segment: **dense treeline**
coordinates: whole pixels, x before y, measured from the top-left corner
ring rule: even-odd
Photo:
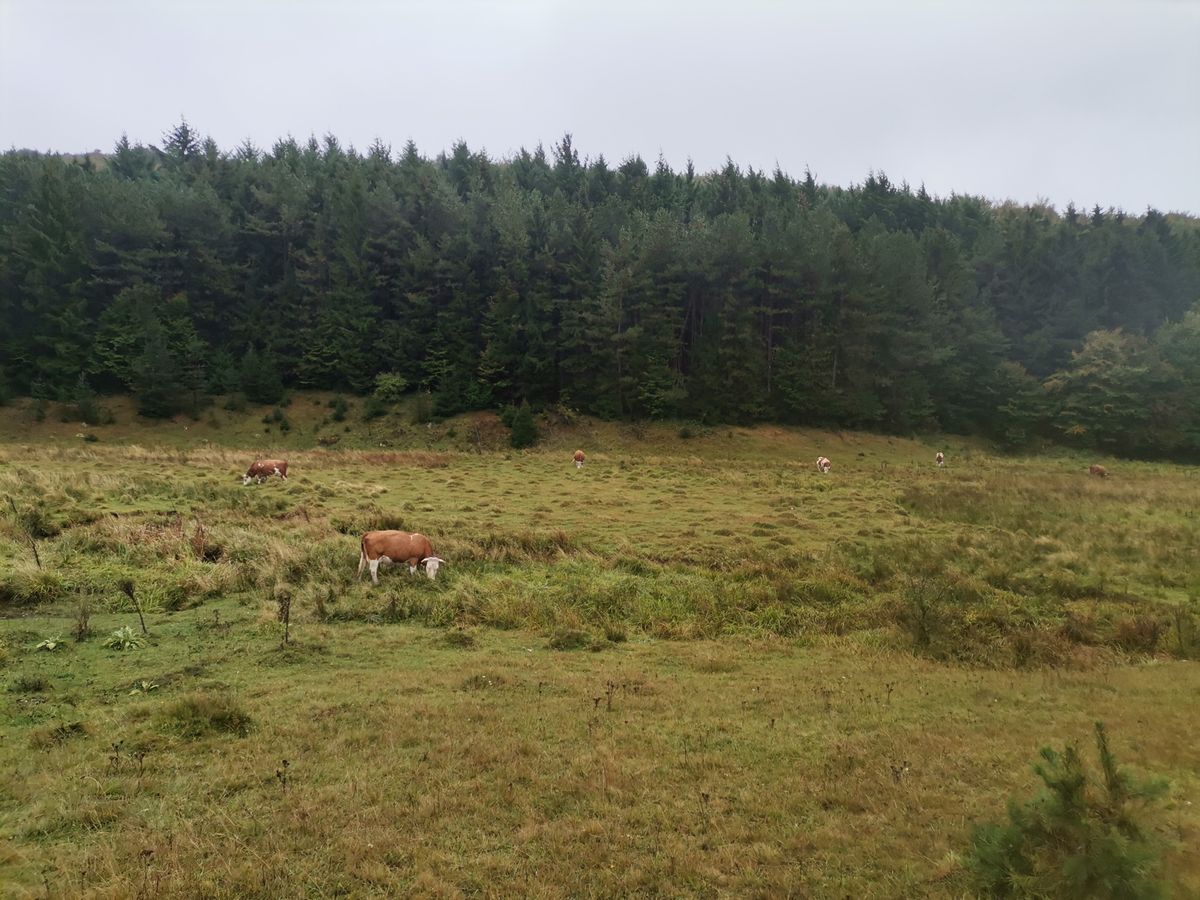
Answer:
[[[266,154],[247,144],[228,154],[183,122],[166,135],[161,149],[122,142],[100,162],[13,151],[0,156],[0,375],[7,392],[65,399],[97,392],[135,391],[144,414],[168,415],[228,392],[271,403],[289,386],[367,391],[387,372],[389,389],[429,390],[439,414],[529,401],[534,408],[559,403],[605,417],[682,417],[729,422],[766,420],[898,431],[938,427],[1018,443],[1040,434],[1126,454],[1200,456],[1200,223],[1187,217],[993,204],[970,196],[935,198],[875,174],[849,190],[728,165],[708,175],[630,158],[617,165],[582,158],[569,140],[499,162],[458,143],[449,154],[426,160],[411,143],[397,155],[379,144],[360,154],[334,140],[280,141]]]

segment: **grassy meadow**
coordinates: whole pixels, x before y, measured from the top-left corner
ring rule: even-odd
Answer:
[[[1113,477],[1092,479],[1078,455],[1002,457],[960,438],[930,441],[787,429],[613,424],[563,417],[542,421],[538,447],[515,452],[491,415],[426,425],[401,412],[364,422],[357,404],[335,419],[327,395],[298,395],[286,409],[211,410],[198,419],[144,424],[115,401],[115,425],[85,425],[21,405],[0,411],[0,895],[22,897],[538,896],[971,896],[964,858],[974,824],[1003,818],[1008,799],[1032,795],[1037,748],[1088,742],[1093,721],[1105,721],[1119,761],[1172,787],[1145,820],[1165,849],[1160,877],[1176,896],[1200,896],[1200,562],[1200,473],[1186,467],[1104,460]],[[376,587],[355,578],[360,533],[381,526],[423,531],[447,563],[433,582],[393,567]],[[243,488],[239,474],[258,455],[287,456],[292,477]],[[569,459],[576,446],[589,454],[582,472]],[[821,453],[835,464],[825,477],[813,468]],[[129,625],[124,649],[105,642]]]

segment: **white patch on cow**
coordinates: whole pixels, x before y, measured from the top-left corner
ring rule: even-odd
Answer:
[[[431,580],[435,579],[439,566],[444,561],[436,557],[428,557],[423,561],[425,566],[427,577]]]

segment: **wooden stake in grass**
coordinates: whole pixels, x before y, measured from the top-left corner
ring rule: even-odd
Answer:
[[[196,522],[196,527],[190,539],[191,546],[196,557],[201,560],[206,560],[207,538],[207,531],[203,523],[198,518]]]
[[[37,568],[42,568],[35,538],[24,519],[19,512],[14,501],[11,496],[6,496],[12,510],[17,524],[21,526],[25,533],[31,547]]]
[[[275,599],[278,605],[278,619],[284,626],[282,645],[287,646],[290,640],[290,611],[292,599],[292,592],[289,586],[281,584],[275,587]]]
[[[135,586],[131,580],[124,580],[121,585],[122,590],[130,599],[134,604],[138,614],[143,634],[148,636],[148,631],[145,623],[143,614],[135,594]]]

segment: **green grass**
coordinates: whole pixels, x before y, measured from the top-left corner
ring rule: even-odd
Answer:
[[[1077,456],[997,457],[957,439],[940,443],[783,429],[695,429],[539,422],[545,442],[529,452],[508,451],[494,419],[473,416],[428,428],[407,423],[403,411],[365,424],[354,406],[343,423],[326,423],[328,397],[297,396],[286,411],[290,432],[263,436],[263,409],[143,426],[122,411],[87,444],[51,416],[32,427],[20,409],[0,411],[0,490],[19,510],[0,519],[0,759],[9,786],[0,796],[0,879],[16,895],[162,896],[639,895],[964,896],[971,888],[964,861],[973,825],[1002,818],[1008,798],[1030,793],[1038,747],[1085,740],[1103,719],[1122,763],[1173,785],[1151,825],[1169,846],[1163,871],[1179,897],[1200,894],[1200,757],[1196,748],[1200,598],[1200,483],[1193,469],[1105,460],[1114,477],[1092,480]],[[386,569],[377,588],[355,580],[360,532],[376,526],[425,531],[446,563],[435,582]],[[243,488],[239,475],[256,455],[287,455],[292,478]],[[119,653],[102,645],[118,627],[142,634],[126,582],[145,611],[150,638]],[[291,597],[291,644],[283,646],[276,597]],[[91,607],[90,639],[73,640],[80,603]],[[26,535],[33,522],[44,569],[36,568]],[[55,653],[33,649],[48,637],[67,637]],[[336,425],[342,436],[332,450],[316,443]],[[820,453],[835,461],[827,477],[812,468]],[[570,463],[576,446],[589,453],[582,472]],[[949,454],[945,471],[931,466],[938,446]]]

